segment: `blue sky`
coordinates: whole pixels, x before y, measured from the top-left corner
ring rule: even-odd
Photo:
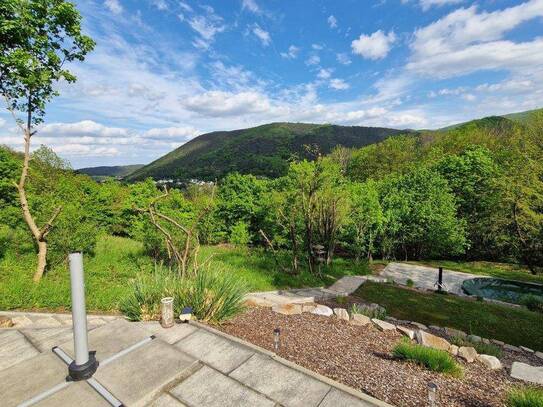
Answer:
[[[512,1],[508,0],[363,0],[321,1],[297,0],[223,0],[219,1],[173,0],[79,0],[76,5],[83,15],[85,32],[96,40],[98,46],[85,62],[69,66],[79,78],[75,85],[58,84],[61,95],[48,107],[46,121],[33,140],[34,145],[47,144],[78,168],[84,166],[147,163],[200,134],[211,131],[243,128],[275,121],[288,121],[405,128],[437,128],[469,119],[543,107],[543,0]],[[0,114],[0,143],[19,149],[23,141],[4,109]]]

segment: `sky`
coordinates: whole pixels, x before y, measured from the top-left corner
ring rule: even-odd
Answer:
[[[148,163],[200,134],[218,130],[231,130],[280,121],[422,129],[438,128],[471,119],[543,107],[543,1],[482,0],[475,2],[460,0],[232,0],[203,1],[189,0],[79,0],[75,2],[82,15],[84,32],[96,41],[97,46],[84,62],[73,63],[67,67],[79,78],[75,84],[58,83],[60,95],[48,105],[44,123],[32,140],[34,148],[46,144],[76,167]],[[3,105],[0,114],[0,143],[21,150],[23,139]]]

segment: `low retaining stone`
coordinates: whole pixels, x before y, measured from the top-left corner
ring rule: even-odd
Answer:
[[[346,309],[342,308],[334,308],[333,311],[337,318],[340,319],[344,320],[349,321],[350,318],[348,313]]]
[[[426,332],[422,330],[418,330],[416,334],[417,342],[421,345],[440,350],[449,351],[450,343],[446,340],[442,338],[432,334]]]
[[[320,315],[329,317],[333,315],[333,311],[331,308],[324,305],[320,305],[319,303],[311,312],[313,314]]]
[[[525,381],[538,384],[543,384],[543,367],[536,367],[520,362],[513,362],[511,370],[511,377]]]
[[[379,330],[384,331],[392,331],[396,329],[396,326],[387,322],[374,318],[371,320]]]
[[[458,356],[463,359],[467,362],[469,363],[473,363],[476,359],[478,355],[476,350],[472,347],[460,347],[458,350]]]
[[[350,323],[354,325],[363,326],[367,325],[371,323],[371,319],[365,315],[361,314],[353,314],[351,318]]]
[[[480,354],[482,355],[478,355],[478,360],[484,365],[488,368],[492,370],[498,370],[502,369],[502,365],[500,361],[495,357],[490,355]]]
[[[300,304],[277,304],[272,307],[272,311],[285,315],[290,315],[301,314],[302,312],[302,305]]]
[[[409,338],[410,339],[414,339],[415,337],[415,331],[402,326],[396,326],[396,329],[403,335]]]
[[[454,356],[456,356],[458,355],[459,347],[455,345],[451,345],[449,351],[450,354]]]

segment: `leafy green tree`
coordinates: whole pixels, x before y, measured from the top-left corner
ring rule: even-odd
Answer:
[[[58,81],[63,80],[70,83],[77,79],[70,71],[64,68],[64,63],[76,60],[82,61],[95,45],[92,39],[81,33],[81,16],[73,4],[63,0],[3,0],[0,5],[0,89],[8,109],[13,115],[24,136],[24,158],[19,181],[16,185],[24,218],[38,246],[38,266],[33,278],[37,283],[45,272],[47,257],[47,236],[61,209],[56,207],[51,217],[39,228],[31,212],[25,188],[29,168],[31,139],[36,133],[36,126],[42,122],[45,115],[45,105],[58,94],[53,85]],[[24,119],[17,118],[17,112],[23,113]]]
[[[230,243],[237,245],[246,245],[250,243],[251,237],[248,229],[248,225],[245,222],[241,221],[234,225],[231,229],[230,234]]]
[[[414,259],[438,257],[448,257],[463,254],[466,247],[465,227],[464,222],[456,218],[456,208],[455,199],[445,179],[436,172],[425,168],[417,168],[403,175],[390,176],[381,182],[380,187],[381,204],[385,221],[381,243],[384,257],[400,256],[406,259]]]

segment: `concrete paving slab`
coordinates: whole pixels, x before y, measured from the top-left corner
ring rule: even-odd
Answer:
[[[48,317],[30,317],[30,318],[33,322],[33,327],[48,328],[60,327],[63,324],[58,320],[50,316]]]
[[[97,407],[110,407],[110,404],[85,382],[79,382],[71,384],[67,387],[34,405],[37,407],[62,407],[66,406]]]
[[[149,332],[150,335],[154,335],[158,338],[170,344],[173,344],[193,333],[199,329],[194,326],[186,323],[180,324],[176,324],[170,328],[163,328],[159,322],[153,321],[145,322],[135,323],[140,325]]]
[[[305,407],[318,406],[325,396],[331,387],[326,384],[288,367],[266,356],[256,354],[229,375],[239,381],[287,407]]]
[[[89,350],[96,350],[96,358],[100,361],[105,359],[138,342],[150,336],[146,330],[125,320],[117,320],[97,328],[90,331],[88,336],[89,340]],[[59,346],[62,349],[73,358],[74,357],[73,348],[73,340],[69,340]]]
[[[2,345],[0,345],[0,371],[7,369],[19,363],[38,355],[39,351],[19,332],[14,330],[7,332],[3,332],[0,338],[2,341]]]
[[[43,353],[19,363],[7,369],[0,371],[0,399],[1,405],[7,407],[16,406],[21,403],[50,388],[65,380],[67,373],[67,367],[60,359],[52,353]]]
[[[356,397],[337,389],[331,389],[322,402],[317,406],[322,407],[375,407],[375,404],[363,401]]]
[[[230,372],[239,366],[253,355],[254,351],[204,330],[199,330],[186,338],[178,342],[175,346],[184,352],[224,373]]]
[[[170,395],[166,393],[164,393],[155,400],[149,404],[148,405],[147,407],[186,407],[186,405],[182,403],[178,400]]]
[[[197,361],[174,347],[156,338],[147,344],[115,360],[106,366],[100,367],[94,377],[113,394],[127,406],[142,406],[151,401],[165,386],[174,381],[191,374],[197,365]]]
[[[364,276],[345,276],[335,282],[332,286],[328,287],[329,290],[334,291],[340,294],[350,295],[360,287],[368,278]]]
[[[54,346],[56,346],[72,339],[72,329],[69,327],[58,327],[56,328],[40,328],[36,329],[32,328],[22,329],[20,331],[40,352],[49,351]]]
[[[170,391],[172,395],[189,405],[195,407],[272,407],[276,404],[264,396],[207,366],[205,366]]]

